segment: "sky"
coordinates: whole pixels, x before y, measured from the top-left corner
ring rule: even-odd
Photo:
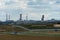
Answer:
[[[19,20],[19,14],[22,14],[23,16],[23,20],[26,20],[26,15],[28,15],[28,20],[41,20],[42,15],[45,15],[45,20],[49,20],[53,19],[60,20],[60,0],[0,0],[0,20],[5,21],[6,19],[6,14],[10,15],[11,20]]]

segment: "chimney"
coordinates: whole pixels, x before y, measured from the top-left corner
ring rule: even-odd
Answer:
[[[22,14],[20,14],[20,22],[22,19]]]
[[[6,21],[8,21],[8,14],[6,14]]]
[[[10,19],[10,14],[9,16],[9,21]]]
[[[44,21],[44,15],[42,15],[41,21]]]
[[[28,20],[28,15],[26,15],[26,20]]]

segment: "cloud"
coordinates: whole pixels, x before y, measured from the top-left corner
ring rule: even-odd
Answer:
[[[11,15],[11,19],[17,20],[18,18],[19,20],[19,16],[17,16],[21,13],[23,14],[23,18],[24,20],[26,15],[28,12],[29,19],[36,20],[40,20],[41,17],[44,13],[45,17],[45,20],[55,18],[55,19],[59,19],[60,15],[59,17],[60,13],[60,0],[0,0],[0,13],[3,13],[1,14],[0,15],[4,14],[5,16],[6,13]],[[2,18],[1,19],[5,18],[1,16]],[[14,15],[16,16],[13,16]],[[54,15],[54,16],[53,17],[53,15]]]

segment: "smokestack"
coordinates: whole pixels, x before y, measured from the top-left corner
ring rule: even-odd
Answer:
[[[41,21],[44,21],[44,15],[42,15]]]
[[[10,19],[10,14],[9,16],[9,21]]]
[[[26,15],[26,20],[28,20],[28,15]]]
[[[22,14],[20,14],[20,22],[22,19]]]
[[[8,19],[8,14],[6,14],[6,22]]]
[[[10,20],[10,15],[6,14],[6,21]]]

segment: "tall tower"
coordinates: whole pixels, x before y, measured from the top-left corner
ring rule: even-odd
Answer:
[[[10,19],[10,14],[9,16],[9,21]]]
[[[22,19],[22,14],[20,14],[20,22]]]
[[[41,21],[44,21],[44,15],[42,15]]]
[[[8,14],[6,14],[6,21],[8,21]]]
[[[28,20],[28,14],[26,14],[26,20]]]

